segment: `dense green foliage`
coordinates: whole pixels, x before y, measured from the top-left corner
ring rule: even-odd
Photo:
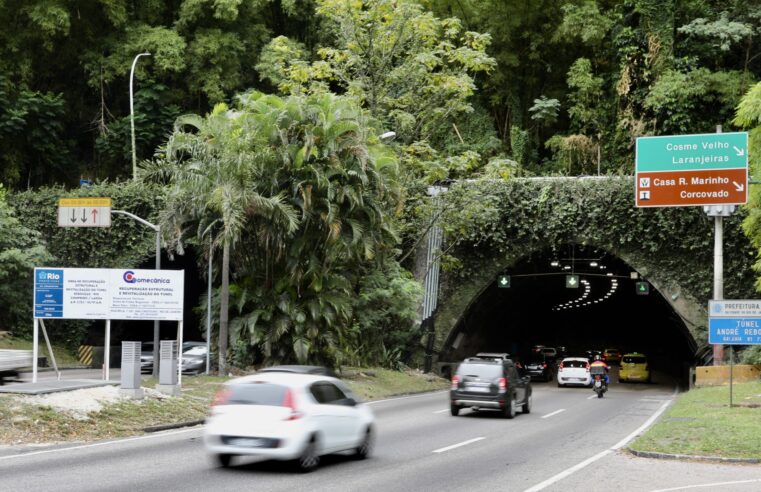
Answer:
[[[12,331],[17,336],[22,325],[31,330],[31,324],[27,321],[32,308],[31,304],[33,279],[33,268],[50,260],[50,255],[41,240],[39,232],[31,228],[18,218],[6,201],[6,190],[0,185],[0,331]]]

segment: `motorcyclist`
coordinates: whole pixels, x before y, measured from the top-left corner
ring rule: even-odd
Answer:
[[[609,371],[610,367],[604,362],[599,354],[594,356],[594,361],[590,365],[590,371],[592,367],[601,367],[605,370],[604,381],[607,388],[609,381]]]

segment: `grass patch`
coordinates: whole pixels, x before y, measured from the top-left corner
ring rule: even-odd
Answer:
[[[60,345],[52,344],[52,348],[56,358],[56,361],[59,367],[74,367],[82,365],[75,354],[65,347]],[[27,350],[33,350],[33,341],[7,336],[5,337],[0,337],[0,349]],[[39,350],[39,355],[44,356],[48,358],[48,365],[52,368],[52,360],[48,351],[44,338],[40,335]]]
[[[421,392],[447,389],[450,385],[449,381],[433,374],[425,374],[417,370],[407,369],[403,371],[395,371],[378,368],[371,369],[349,368],[344,368],[340,377],[361,400],[375,400],[382,399],[397,395],[402,395]]]
[[[733,458],[748,458],[761,459],[761,381],[748,383],[735,383],[733,390],[734,408],[729,408],[729,386],[697,388],[681,395],[654,426],[630,445],[631,450]]]
[[[78,416],[69,412],[30,403],[30,397],[6,394],[0,395],[0,444],[20,444],[74,441],[89,441],[141,435],[146,427],[205,419],[209,406],[219,386],[230,378],[211,376],[184,376],[182,380],[183,392],[181,397],[159,397],[151,393],[141,401],[123,400],[105,405],[101,410]],[[410,370],[400,372],[374,368],[370,369],[345,368],[341,377],[362,400],[381,399],[396,395],[444,389],[448,387],[448,381],[433,375]],[[153,377],[142,381],[143,388],[154,388],[157,382]]]

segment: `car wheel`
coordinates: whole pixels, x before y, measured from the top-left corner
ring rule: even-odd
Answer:
[[[374,435],[371,428],[367,428],[363,439],[359,446],[355,450],[354,457],[358,460],[363,460],[369,457],[372,450],[373,444]]]
[[[216,456],[216,460],[220,467],[228,468],[231,465],[232,455],[230,454],[217,454]]]
[[[532,402],[532,396],[533,395],[529,394],[526,399],[522,407],[522,413],[524,414],[528,414],[531,412]]]
[[[452,416],[456,416],[458,415],[461,408],[462,407],[452,404],[450,406],[450,411]]]
[[[303,473],[308,473],[316,469],[320,461],[320,457],[318,451],[318,445],[316,437],[313,436],[309,442],[306,445],[302,453],[296,461],[297,470]]]
[[[511,394],[510,400],[507,402],[503,411],[503,416],[508,419],[514,418],[516,412],[515,403],[515,396]]]

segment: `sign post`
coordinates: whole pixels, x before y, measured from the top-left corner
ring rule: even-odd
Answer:
[[[637,207],[658,207],[703,206],[709,216],[714,217],[715,226],[714,243],[714,299],[723,299],[723,217],[731,215],[736,205],[748,203],[748,134],[744,132],[722,133],[721,126],[717,126],[717,132],[712,134],[642,137],[636,140],[635,175],[635,202]],[[723,359],[723,345],[714,345],[714,365],[720,365]]]
[[[710,300],[709,305],[709,344],[730,345],[730,407],[733,407],[732,394],[733,364],[733,345],[761,345],[761,300]]]

